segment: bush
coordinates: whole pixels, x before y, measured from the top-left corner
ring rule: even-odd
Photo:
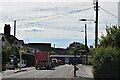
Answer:
[[[30,54],[22,54],[23,61],[24,60],[28,61],[27,62],[26,66],[29,67],[34,66],[34,56]]]
[[[115,48],[110,47],[106,48],[105,47],[102,47],[98,48],[94,50],[93,51],[93,57],[92,61],[93,67],[93,75],[95,79],[98,78],[119,78],[120,74],[120,50],[119,50]]]
[[[7,57],[8,59],[7,54],[7,53],[6,49],[2,49],[2,64],[6,64],[7,62]]]

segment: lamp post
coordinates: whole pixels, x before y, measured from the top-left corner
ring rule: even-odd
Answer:
[[[85,32],[85,47],[87,50],[87,25],[85,23],[85,31],[81,31],[81,32]]]
[[[74,77],[78,77],[76,75],[77,66],[76,68],[77,60],[76,59],[77,51],[81,50],[80,49],[80,45],[75,44],[74,47],[75,51],[74,49]]]
[[[76,56],[77,48],[74,53],[74,58],[75,58],[74,62],[75,60],[74,65],[74,77],[78,77],[76,75]]]
[[[85,46],[87,50],[87,24],[85,24]],[[79,19],[79,21],[94,21],[95,22],[93,19]],[[96,44],[96,40],[95,38],[95,42]],[[96,33],[95,34],[96,36]]]

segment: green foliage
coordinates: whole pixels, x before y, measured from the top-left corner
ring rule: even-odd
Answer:
[[[50,54],[51,55],[56,55],[55,51],[51,51]]]
[[[28,61],[27,62],[26,66],[28,67],[33,66],[34,66],[34,55],[30,54],[22,54],[23,61],[24,60]]]
[[[12,47],[10,47],[2,48],[2,63],[6,64],[8,60],[9,61],[14,58],[10,56],[13,55],[14,47],[13,45]],[[19,49],[16,47],[15,46],[16,54],[17,58],[19,58]]]
[[[87,46],[87,50],[84,44],[78,42],[74,42],[70,44],[68,48],[68,52],[70,55],[74,55],[75,50],[77,49],[81,50],[85,50],[89,51]],[[83,54],[84,54],[84,52],[80,52]],[[79,54],[78,52],[77,54]]]
[[[120,48],[120,27],[114,26],[106,29],[107,35],[105,37],[103,34],[100,40],[100,46],[108,47],[109,46],[113,47]]]
[[[94,78],[119,78],[120,74],[120,68],[119,70],[120,64],[120,50],[119,50],[115,48],[110,47],[106,48],[105,47],[102,47],[98,48],[94,50],[93,51],[93,55],[94,53],[92,61],[93,65],[93,72]]]
[[[114,79],[119,78],[120,74],[120,27],[114,26],[112,27],[110,27],[106,29],[107,34],[105,37],[103,34],[100,40],[100,44],[98,48],[94,50],[93,49],[92,55],[93,53],[92,65],[93,63],[93,72],[94,78],[116,78]]]
[[[5,49],[2,49],[2,64],[6,64],[7,59],[6,55],[7,57],[7,51],[6,53]]]
[[[20,55],[19,51],[19,47],[18,49],[15,45],[15,54],[18,59],[19,57],[19,53]],[[13,55],[14,49],[14,44],[10,49],[11,55]]]

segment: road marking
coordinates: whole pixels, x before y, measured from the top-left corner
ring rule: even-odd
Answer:
[[[69,77],[65,80],[71,80],[71,78],[69,78],[73,71],[73,67],[71,70],[71,71],[67,77]]]

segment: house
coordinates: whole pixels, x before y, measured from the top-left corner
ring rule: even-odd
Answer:
[[[4,33],[0,33],[2,45],[2,48],[9,47],[10,47],[15,44],[19,49],[24,43],[24,41],[22,40],[17,39],[17,38],[10,34],[11,30],[11,28],[9,24],[5,24],[4,31]]]
[[[10,44],[6,39],[3,33],[0,33],[0,41],[2,48],[8,47],[12,46]]]

